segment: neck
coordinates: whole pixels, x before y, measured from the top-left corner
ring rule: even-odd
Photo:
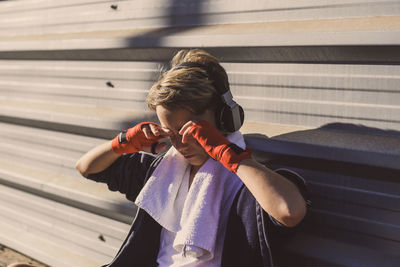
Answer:
[[[191,185],[194,178],[196,174],[200,168],[202,166],[194,166],[192,165],[191,167],[189,179],[189,189]]]

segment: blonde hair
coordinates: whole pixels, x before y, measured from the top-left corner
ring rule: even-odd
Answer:
[[[150,90],[146,100],[149,108],[155,110],[156,106],[160,105],[167,109],[183,108],[197,115],[203,114],[207,109],[211,109],[215,110],[220,101],[220,92],[225,92],[229,86],[227,74],[216,58],[204,51],[199,49],[192,49],[190,50],[181,50],[173,57],[170,63],[170,69],[162,73],[157,81],[153,85]],[[205,67],[192,66],[181,68],[178,66],[185,62],[191,62],[199,64]]]

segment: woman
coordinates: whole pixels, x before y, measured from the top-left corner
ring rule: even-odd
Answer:
[[[227,74],[215,58],[204,51],[195,49],[179,51],[171,61],[171,69],[163,73],[150,90],[147,100],[148,106],[157,113],[160,123],[141,123],[88,152],[78,160],[76,167],[83,176],[96,181],[107,183],[110,190],[119,191],[141,208],[128,236],[115,258],[108,266],[272,266],[272,261],[269,237],[281,229],[296,226],[306,214],[306,204],[298,188],[286,178],[258,163],[252,158],[250,149],[245,147],[242,135],[237,131],[243,121],[243,111],[231,98]],[[165,154],[166,142],[160,142],[165,138],[170,138],[172,146]]]

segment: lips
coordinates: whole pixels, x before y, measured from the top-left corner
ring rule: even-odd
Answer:
[[[195,156],[193,155],[183,155],[186,159],[190,159],[191,158]]]

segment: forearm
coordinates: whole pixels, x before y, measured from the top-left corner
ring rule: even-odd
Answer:
[[[237,174],[265,211],[281,223],[287,226],[294,226],[300,222],[305,215],[306,209],[305,201],[296,186],[285,178],[253,160],[251,157],[251,149],[244,150],[231,142],[218,131],[213,125],[206,121],[193,122],[189,121],[178,131],[182,136],[182,141],[186,140],[188,134],[194,137],[203,148],[211,157],[219,162],[232,172]]]
[[[117,160],[120,155],[114,152],[111,146],[111,141],[108,141],[92,149],[82,156],[76,163],[75,167],[85,178],[90,174],[96,173],[100,172],[104,170]]]
[[[81,157],[77,162],[75,167],[85,178],[90,174],[101,172],[107,168],[123,154],[129,154],[141,151],[150,152],[153,144],[156,144],[155,148],[155,152],[158,153],[165,149],[167,145],[165,142],[157,143],[160,140],[170,135],[157,124],[149,122],[143,122],[119,134],[112,140],[104,143],[94,148]]]
[[[241,161],[237,171],[237,174],[265,211],[277,220],[283,224],[290,227],[297,225],[303,218],[306,212],[306,203],[296,186],[285,178],[271,170],[251,159],[246,159]]]

